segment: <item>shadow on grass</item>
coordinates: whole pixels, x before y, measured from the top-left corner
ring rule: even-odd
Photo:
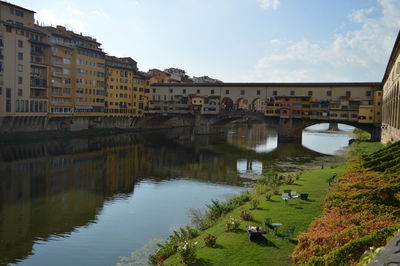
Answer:
[[[280,201],[276,200],[271,199],[266,202],[272,202],[273,203],[278,202]]]
[[[223,246],[219,244],[215,244],[217,245],[213,248],[218,249],[224,249],[224,246]]]
[[[198,266],[205,265],[212,265],[212,264],[211,260],[203,258],[199,258],[196,263],[195,265],[200,265]]]
[[[295,206],[295,209],[304,209],[304,208],[299,206]]]
[[[302,201],[309,202],[315,202],[315,200],[307,199],[306,199]]]
[[[297,183],[294,183],[290,185],[297,186],[304,186],[302,185]]]
[[[272,247],[279,249],[279,247],[274,244],[274,243],[263,236],[258,237],[256,240],[253,241],[253,242],[261,246],[265,246]]]

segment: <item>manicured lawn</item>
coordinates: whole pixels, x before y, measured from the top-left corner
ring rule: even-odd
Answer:
[[[377,151],[385,147],[384,146],[384,145],[379,142],[355,142],[351,145],[350,154],[351,156],[365,154],[369,154]]]
[[[280,187],[280,193],[285,189],[289,189],[304,193],[309,193],[309,200],[291,199],[285,204],[282,200],[280,195],[273,196],[271,201],[266,201],[265,196],[259,196],[260,204],[257,210],[251,211],[254,218],[254,222],[242,222],[238,233],[225,232],[225,222],[229,216],[239,217],[242,208],[238,208],[222,218],[219,223],[204,232],[204,233],[194,240],[198,242],[197,256],[199,260],[198,265],[291,265],[291,260],[290,256],[296,244],[295,240],[285,238],[278,233],[283,233],[288,226],[296,226],[295,235],[306,229],[310,223],[316,216],[320,215],[322,210],[321,205],[329,188],[329,184],[325,181],[335,172],[339,178],[344,172],[345,166],[341,165],[332,169],[330,168],[306,171],[301,176],[293,185],[285,185]],[[265,235],[265,241],[250,242],[246,228],[249,225],[259,226],[265,228],[263,223],[266,218],[271,218],[273,222],[282,223],[283,225],[276,236],[272,231]],[[205,247],[203,239],[206,234],[212,234],[217,236],[217,248],[209,248]],[[166,261],[165,265],[180,265],[179,256],[175,255]],[[250,209],[250,203],[246,203],[243,208]]]

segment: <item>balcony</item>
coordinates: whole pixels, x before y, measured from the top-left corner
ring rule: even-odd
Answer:
[[[47,88],[47,80],[45,79],[31,79],[31,86],[34,87]]]
[[[57,72],[56,71],[52,72],[52,75],[55,76],[62,76],[63,75],[62,72]]]
[[[51,63],[55,66],[63,66],[63,62],[61,61],[54,61]]]
[[[31,89],[30,93],[30,97],[33,98],[46,99],[48,98],[47,93],[47,91],[45,90],[41,90]]]
[[[42,50],[35,49],[31,49],[31,55],[42,56],[44,56],[44,51]]]

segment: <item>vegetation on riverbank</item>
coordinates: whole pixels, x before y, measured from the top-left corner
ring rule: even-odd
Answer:
[[[381,246],[385,244],[387,238],[400,228],[400,161],[399,157],[400,151],[400,141],[387,147],[374,152],[379,145],[364,143],[357,143],[353,148],[354,155],[348,163],[345,175],[334,184],[324,203],[324,208],[322,216],[314,221],[307,230],[298,237],[298,244],[293,255],[294,264],[323,265],[332,265],[355,264],[366,250],[373,246]],[[361,156],[360,152],[366,151],[373,152],[368,155]]]
[[[338,177],[344,173],[344,165],[323,168],[304,172],[297,178],[293,176],[284,178],[276,191],[264,187],[265,183],[271,184],[282,178],[278,175],[272,174],[267,178],[255,185],[254,192],[250,193],[251,200],[242,203],[229,212],[224,212],[218,217],[213,225],[202,232],[199,236],[192,239],[193,242],[197,242],[196,249],[197,265],[291,265],[291,260],[290,256],[296,244],[294,237],[300,232],[305,230],[314,217],[321,212],[321,205],[329,187],[328,181],[335,172]],[[250,241],[246,226],[258,226],[269,231],[261,241]],[[290,199],[285,204],[280,195],[285,189],[309,194],[309,200]],[[166,261],[161,253],[156,253],[155,259],[162,258],[163,265],[182,265],[182,258],[178,254],[171,256]],[[276,233],[265,227],[264,222],[268,217],[274,223],[281,223],[282,225]],[[216,248],[207,247],[205,240],[210,235],[216,236]],[[240,218],[240,224],[237,230],[227,230],[227,226],[232,220],[236,221]],[[294,236],[288,238],[284,237],[285,233],[291,226],[295,226]],[[244,218],[244,213],[250,213],[250,219]],[[209,209],[217,209],[214,202]]]
[[[371,139],[371,134],[363,130],[356,128],[355,128],[353,132],[353,133],[356,137],[358,140],[367,141]]]
[[[278,174],[268,174],[256,183],[252,192],[246,195],[246,200],[238,201],[232,200],[226,203],[214,202],[208,206],[208,213],[194,213],[198,233],[186,241],[184,246],[192,249],[183,251],[176,245],[176,252],[169,253],[167,258],[161,253],[154,253],[153,264],[170,265],[182,265],[185,259],[182,254],[190,254],[188,260],[197,265],[279,265],[299,264],[316,265],[337,265],[357,263],[364,252],[373,246],[382,246],[400,227],[400,185],[399,181],[400,165],[400,142],[385,148],[379,143],[355,142],[350,151],[350,158],[347,165],[340,165],[306,171],[298,176],[285,177],[285,182]],[[260,241],[250,241],[247,231],[247,226],[259,226],[268,232]],[[309,194],[309,200],[291,199],[286,202],[282,200],[281,194],[285,189]],[[282,224],[276,233],[263,224],[266,219]],[[288,234],[288,228],[295,226],[294,235]],[[369,259],[370,255],[366,253],[362,260]],[[321,216],[315,219],[321,212]]]

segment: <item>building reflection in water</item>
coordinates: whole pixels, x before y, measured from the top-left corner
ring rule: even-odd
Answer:
[[[247,126],[234,126],[233,130],[229,131],[228,136],[228,142],[236,146],[246,149],[250,149],[255,151],[258,153],[269,152],[277,148],[278,144],[278,138],[276,128],[268,127],[264,124],[252,124]]]
[[[80,138],[28,144],[3,145],[0,150],[0,264],[16,263],[31,254],[34,243],[39,240],[44,242],[53,236],[62,236],[71,233],[78,227],[96,222],[96,217],[106,202],[114,197],[127,197],[133,193],[135,183],[144,179],[151,179],[157,182],[165,179],[183,176],[218,183],[239,183],[233,163],[226,163],[222,168],[216,155],[201,149],[202,146],[211,145],[213,138],[201,138],[193,143],[192,129],[183,129],[147,134],[131,134],[92,138]],[[222,136],[216,136],[213,141],[220,141]]]

